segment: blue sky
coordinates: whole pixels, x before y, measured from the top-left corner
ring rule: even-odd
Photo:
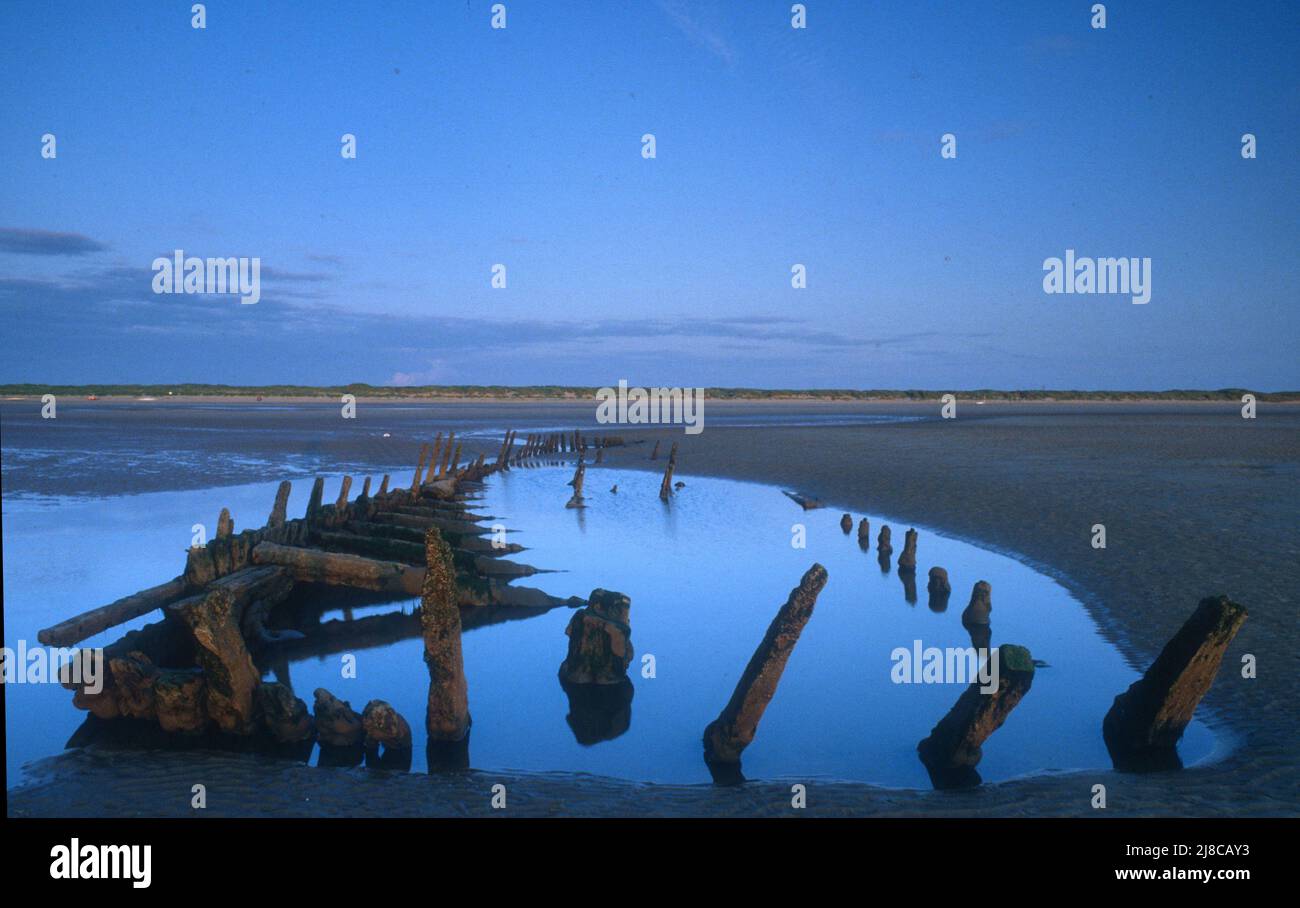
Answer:
[[[191,29],[189,3],[0,3],[0,382],[551,383],[890,388],[1300,388],[1296,261],[1300,177],[1300,4],[1109,2],[1106,30],[1090,28],[1090,2],[807,2],[808,29],[792,30],[785,0],[630,0],[613,3],[506,0],[508,28],[490,29],[490,1],[404,4],[208,2],[206,30]],[[152,294],[150,262],[178,248],[193,256],[259,256],[263,301],[244,307],[231,297]],[[1152,258],[1152,302],[1135,307],[1126,296],[1044,294],[1043,259],[1077,254]],[[808,288],[790,288],[792,264],[808,266]],[[508,266],[507,289],[490,288],[492,264]],[[1242,159],[1240,136],[1257,135],[1258,159]],[[339,156],[342,134],[357,136],[357,159]],[[939,156],[942,134],[957,136],[957,159]],[[57,159],[41,158],[42,134],[57,136]],[[642,159],[640,137],[655,134],[657,159]]]

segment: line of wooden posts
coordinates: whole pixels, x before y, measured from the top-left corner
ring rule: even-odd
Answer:
[[[324,479],[316,478],[304,518],[286,519],[290,482],[281,483],[265,527],[236,533],[228,510],[222,509],[215,539],[189,550],[184,573],[169,581],[41,631],[37,639],[49,646],[66,646],[159,608],[165,617],[105,647],[105,684],[95,693],[64,675],[76,705],[101,719],[151,719],[167,732],[265,734],[282,744],[319,742],[322,748],[357,748],[400,755],[411,748],[410,725],[384,700],[372,700],[360,714],[325,689],[316,690],[313,712],[282,682],[263,683],[251,655],[264,648],[293,647],[303,634],[273,628],[272,613],[301,584],[327,584],[400,598],[420,596],[418,623],[429,674],[426,725],[431,751],[446,747],[445,765],[465,765],[470,717],[461,646],[464,618],[485,606],[539,611],[563,605],[577,609],[567,628],[568,654],[559,671],[565,690],[625,687],[632,654],[629,598],[619,593],[596,589],[588,599],[561,599],[509,581],[536,572],[532,567],[500,559],[523,548],[482,536],[492,533],[469,508],[484,477],[548,454],[586,451],[588,444],[579,431],[527,436],[517,452],[514,431],[507,432],[494,463],[481,454],[462,467],[454,433],[422,447],[411,486],[394,490],[386,474],[374,496],[368,476],[358,497],[349,501],[351,477],[344,477],[337,500],[323,504]],[[1176,744],[1213,680],[1224,651],[1246,617],[1245,609],[1223,597],[1205,598],[1142,678],[1117,698],[1102,727],[1117,769],[1139,770],[1177,765]],[[986,658],[998,660],[995,690],[974,681],[917,749],[937,788],[977,785],[981,747],[1031,688],[1035,665],[1026,647],[1009,644],[988,650],[991,591],[984,581],[977,583],[962,620]],[[704,757],[718,782],[740,781],[740,756],[750,742],[829,575],[814,563],[779,609],[721,713],[703,732]],[[916,532],[909,529],[898,572],[915,572]],[[570,506],[581,506],[585,458],[579,456]],[[930,571],[931,593],[949,591],[946,571]],[[661,485],[661,497],[671,495],[676,443]],[[333,636],[349,642],[363,620],[344,624]],[[886,526],[877,542],[883,558],[892,550]],[[859,525],[859,541],[870,540],[866,518]]]

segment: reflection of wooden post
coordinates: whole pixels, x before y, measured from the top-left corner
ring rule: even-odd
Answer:
[[[267,523],[268,528],[278,528],[283,527],[286,521],[287,504],[291,488],[291,482],[286,480],[281,482],[278,488],[272,510]]]
[[[743,750],[752,742],[759,722],[776,689],[789,656],[812,613],[817,597],[827,581],[827,571],[819,564],[814,564],[805,574],[770,624],[764,637],[752,656],[729,701],[716,720],[704,730],[705,761],[711,763],[738,763]]]
[[[426,571],[422,589],[421,624],[424,641],[425,658],[430,678],[427,703],[426,728],[430,740],[445,741],[459,741],[465,737],[471,722],[467,697],[467,682],[464,672],[461,638],[462,630],[456,592],[455,574],[451,551],[438,530],[431,528],[425,534]]]
[[[1247,618],[1247,609],[1224,596],[1204,598],[1190,617],[1168,642],[1142,678],[1132,684],[1126,692],[1117,696],[1103,723],[1103,735],[1116,767],[1122,771],[1166,768],[1179,765],[1175,748],[1200,701],[1213,683],[1226,648]]]
[[[1032,686],[1035,668],[1029,650],[1021,646],[1005,644],[995,650],[978,652],[979,658],[998,658],[997,688],[987,693],[978,678],[962,693],[954,706],[933,729],[929,736],[918,744],[918,754],[929,771],[936,788],[962,787],[979,783],[980,779],[974,769],[981,759],[983,742],[1004,723],[1007,717]],[[989,684],[993,683],[992,671],[988,671]]]
[[[653,460],[657,460],[657,456],[659,451],[660,445],[660,440],[656,440],[649,459],[653,461]]]
[[[673,442],[671,449],[668,462],[662,482],[659,496],[662,500],[667,501],[672,493],[672,482],[675,466],[678,447],[677,442]]]

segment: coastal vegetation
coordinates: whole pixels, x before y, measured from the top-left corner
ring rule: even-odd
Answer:
[[[345,394],[374,399],[578,400],[595,399],[597,387],[548,385],[447,385],[397,386],[360,383],[325,386],[279,384],[275,385],[177,384],[116,384],[48,385],[23,383],[0,385],[0,397],[38,397],[45,394],[85,397],[210,397],[337,398]],[[1258,401],[1300,401],[1300,390],[1267,392],[1236,388],[1214,389],[1120,390],[876,389],[793,389],[705,388],[705,397],[717,400],[883,401],[888,400],[936,401],[949,392],[965,398],[992,401],[1240,401],[1244,393],[1252,393]]]

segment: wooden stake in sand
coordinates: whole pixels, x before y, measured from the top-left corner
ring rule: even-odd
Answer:
[[[309,499],[306,515],[306,519],[309,524],[314,524],[319,518],[319,513],[322,507],[324,487],[324,477],[317,477],[314,483]]]
[[[668,463],[661,484],[659,496],[663,501],[668,501],[672,493],[672,480],[676,462],[678,444],[674,442],[671,448]]]
[[[582,492],[585,476],[585,462],[580,456],[574,476],[570,483],[574,489],[573,495],[566,504],[566,508],[581,508],[585,506]]]
[[[422,443],[420,452],[411,487],[412,492],[416,492],[421,484],[422,475],[424,471],[427,457],[429,452],[429,447],[427,443]]]
[[[424,658],[430,675],[425,726],[431,741],[458,741],[464,738],[471,724],[467,696],[467,682],[464,672],[461,638],[462,629],[456,591],[455,574],[451,551],[437,529],[431,528],[425,533],[426,570],[421,593],[421,625],[424,642]]]
[[[271,513],[269,517],[267,527],[272,528],[278,528],[283,527],[286,521],[287,505],[291,489],[291,482],[286,480],[281,482],[278,488]]]
[[[510,450],[513,444],[514,430],[508,430],[505,435],[495,463],[495,469],[502,469],[508,466]]]
[[[207,680],[205,706],[207,715],[225,732],[237,734],[250,734],[254,727],[254,694],[260,682],[260,674],[256,669],[247,649],[235,615],[236,598],[229,588],[217,587],[201,597],[195,597],[173,605],[169,609],[191,629],[198,647],[199,660]]]
[[[897,560],[897,570],[901,573],[914,574],[916,569],[916,561],[917,531],[913,529],[907,529],[905,536],[905,542],[903,551]]]
[[[812,613],[817,597],[826,584],[828,577],[825,567],[815,563],[805,574],[776,615],[738,682],[731,698],[718,717],[703,732],[705,762],[712,764],[738,764],[743,750],[752,742],[759,722],[776,689],[789,656]]]
[[[981,779],[975,768],[982,756],[982,743],[1005,722],[1006,718],[1032,686],[1035,668],[1029,649],[1006,643],[993,651],[980,650],[980,658],[998,658],[997,687],[986,693],[984,688],[992,683],[992,672],[985,668],[986,684],[978,678],[963,692],[952,709],[918,745],[917,750],[936,788],[967,787],[980,784]]]
[[[1122,771],[1147,771],[1182,767],[1175,748],[1200,701],[1213,683],[1226,649],[1247,618],[1247,609],[1224,596],[1204,598],[1190,617],[1165,646],[1147,672],[1124,693],[1117,696],[1103,723],[1103,735],[1116,769]]]
[[[445,447],[437,476],[437,479],[443,479],[446,475],[447,467],[450,457],[455,436],[455,432],[450,432]]]
[[[428,467],[425,476],[425,482],[430,482],[435,480],[435,465],[439,462],[440,452],[442,444],[442,434],[440,431],[436,436],[431,456],[428,462]]]
[[[217,538],[229,538],[233,533],[233,520],[227,508],[222,508],[217,521]]]

